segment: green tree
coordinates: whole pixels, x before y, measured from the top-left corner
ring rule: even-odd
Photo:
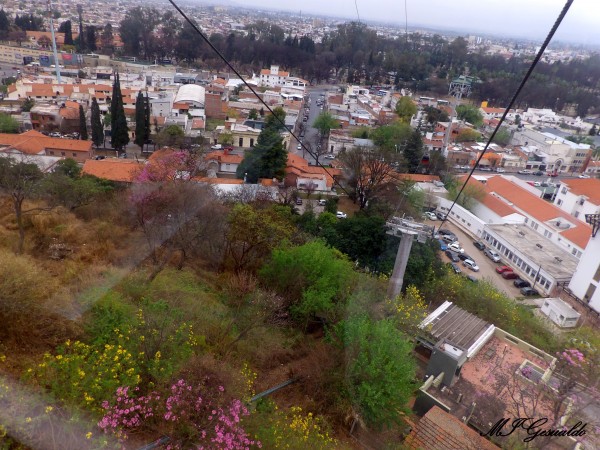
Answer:
[[[68,20],[60,24],[58,31],[64,33],[64,44],[67,45],[72,45],[74,44],[72,34],[72,24],[70,20]]]
[[[426,119],[429,124],[433,125],[438,122],[449,122],[449,117],[446,112],[431,106],[427,106],[424,110],[426,113]]]
[[[407,123],[396,122],[391,124],[378,127],[370,133],[370,137],[377,146],[384,150],[396,152],[404,142],[408,139],[412,132],[411,128]]]
[[[106,53],[110,52],[114,49],[113,38],[114,40],[112,24],[109,21],[104,27],[101,36],[101,43],[102,51]]]
[[[86,119],[85,113],[82,105],[79,105],[79,126],[80,140],[88,140],[88,135]]]
[[[285,113],[281,107],[274,110],[275,115],[270,115],[265,121],[265,126],[259,135],[256,144],[251,151],[246,152],[244,159],[237,169],[237,177],[251,183],[255,183],[261,178],[271,179],[276,178],[280,180],[285,176],[285,168],[287,164],[287,151],[284,147],[280,131],[284,127],[280,123],[285,121]]]
[[[319,317],[334,320],[343,309],[337,306],[344,306],[347,295],[355,275],[350,261],[338,251],[327,246],[324,242],[316,240],[297,247],[285,248],[279,248],[274,250],[270,261],[261,269],[260,274],[261,279],[265,285],[282,295],[287,301],[288,307],[294,318],[304,325],[310,320]]]
[[[598,130],[596,126],[596,124],[594,124],[591,129],[590,129],[588,133],[590,136],[594,136],[598,135]]]
[[[23,103],[21,106],[21,108],[23,112],[27,112],[31,111],[31,110],[35,104],[35,102],[32,98],[28,97]]]
[[[111,146],[120,152],[129,142],[129,131],[124,111],[123,102],[120,85],[120,80],[118,72],[115,75],[113,86],[110,111],[111,117]]]
[[[19,133],[19,125],[18,121],[8,114],[0,113],[0,133]]]
[[[147,128],[148,122],[146,115],[147,110],[146,105],[146,101],[143,95],[141,89],[137,96],[135,106],[135,138],[134,143],[139,146],[143,150],[144,144],[148,141],[149,137],[149,128]]]
[[[423,147],[423,143],[421,133],[419,129],[412,132],[403,149],[403,154],[407,167],[408,173],[416,173],[420,167],[424,152]]]
[[[521,123],[521,118],[519,114],[517,114],[514,121],[515,125],[520,125]]]
[[[458,134],[455,139],[456,142],[474,142],[480,139],[481,138],[481,134],[475,130],[468,128],[463,128]]]
[[[448,198],[452,200],[456,200],[457,204],[464,207],[466,209],[471,210],[477,201],[482,201],[485,196],[485,191],[478,182],[469,182],[460,195],[460,197],[458,197],[462,184],[454,177],[448,177],[445,186],[448,191]]]
[[[4,9],[0,9],[0,39],[6,39],[8,36],[10,29],[10,20],[6,13]]]
[[[483,116],[477,107],[470,105],[460,105],[456,107],[457,117],[461,120],[471,123],[473,126],[478,127],[483,124]]]
[[[249,119],[253,120],[257,120],[258,118],[258,111],[254,108],[252,108],[249,113],[248,118]]]
[[[39,189],[43,178],[43,174],[37,165],[23,160],[18,160],[8,157],[0,158],[0,191],[8,195],[12,201],[13,210],[15,214],[19,236],[17,246],[17,253],[22,254],[24,249],[25,233],[25,227],[24,216],[29,213],[40,210],[40,208],[23,209],[25,200],[37,197],[40,193]]]
[[[96,30],[96,26],[88,25],[85,30],[86,34],[86,38],[87,48],[89,51],[93,52],[97,50],[96,40],[97,40]]]
[[[77,48],[79,52],[84,52],[87,48],[86,37],[84,28],[83,23],[83,6],[78,3],[77,8],[79,23],[79,32],[76,44],[77,44]]]
[[[364,214],[359,214],[344,220],[338,220],[334,223],[336,233],[324,236],[328,243],[350,257],[351,261],[358,261],[360,265],[364,267],[375,268],[377,259],[379,258],[386,248],[386,239],[385,220],[379,216],[368,216]]]
[[[493,142],[499,145],[504,145],[502,146],[509,144],[509,143],[511,139],[511,134],[509,130],[505,127],[501,127],[498,131],[494,137]]]
[[[329,134],[331,129],[339,128],[339,122],[328,112],[321,112],[317,117],[313,123],[313,127],[317,129],[322,137],[327,137]]]
[[[396,105],[395,111],[399,118],[402,123],[410,123],[411,118],[417,113],[417,107],[410,97],[406,96],[402,96]]]
[[[180,126],[176,125],[169,125],[160,131],[156,137],[156,142],[159,147],[174,147],[181,148],[185,135],[184,131]]]
[[[377,428],[388,426],[398,422],[402,411],[408,411],[407,405],[415,387],[416,364],[412,356],[413,343],[397,329],[392,319],[387,319],[376,321],[365,316],[357,316],[340,323],[336,329],[336,333],[344,344],[346,369],[345,373],[346,395],[352,401],[356,414],[370,426]]]
[[[91,121],[92,141],[96,147],[100,147],[104,142],[104,126],[102,122],[101,117],[99,106],[95,97],[92,98],[91,113]]]

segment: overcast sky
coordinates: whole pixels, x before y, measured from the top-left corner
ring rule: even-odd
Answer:
[[[566,1],[561,0],[406,0],[408,12],[408,26],[428,25],[452,29],[463,29],[475,32],[527,37],[540,40],[544,39]],[[556,35],[557,39],[600,45],[600,0],[575,0]],[[356,19],[357,15],[354,0],[230,0],[241,5],[323,14]],[[391,22],[403,26],[405,22],[404,0],[356,0],[361,19]]]

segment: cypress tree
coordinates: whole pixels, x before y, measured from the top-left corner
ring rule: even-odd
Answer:
[[[135,106],[135,138],[134,142],[143,150],[143,147],[147,139],[148,132],[146,126],[146,102],[143,95],[141,89],[137,96]]]
[[[85,113],[82,105],[79,105],[79,134],[80,140],[87,140],[88,138],[86,119]]]
[[[128,128],[124,111],[121,91],[120,86],[120,81],[118,73],[116,72],[111,102],[111,143],[112,147],[118,150],[122,150],[129,142]]]
[[[92,98],[91,113],[91,120],[92,140],[95,146],[98,147],[104,142],[104,129],[100,115],[100,111],[99,106],[95,97]]]
[[[144,104],[145,108],[144,109],[144,118],[145,122],[146,136],[145,135],[146,142],[149,140],[151,132],[150,121],[150,116],[151,110],[148,95],[146,91],[145,101]]]

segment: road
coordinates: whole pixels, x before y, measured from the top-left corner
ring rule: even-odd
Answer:
[[[473,257],[480,270],[476,273],[463,266],[462,261],[459,264],[464,275],[472,275],[478,279],[484,279],[490,281],[493,285],[511,298],[514,298],[520,295],[519,289],[513,286],[513,280],[506,280],[496,273],[495,269],[503,262],[495,263],[490,259],[484,255],[483,251],[477,249],[473,244],[474,239],[465,233],[457,226],[447,221],[442,228],[452,231],[457,237],[461,246],[467,254]],[[439,227],[441,223],[440,221],[431,221],[427,220],[425,223],[432,226]],[[445,263],[450,261],[444,253],[442,259]]]
[[[310,99],[309,110],[309,117],[306,123],[306,129],[304,137],[302,140],[304,144],[308,144],[312,150],[316,150],[319,138],[319,133],[312,125],[319,114],[322,110],[317,105],[317,101],[320,95],[324,94],[328,89],[322,86],[314,86],[316,87],[306,89]],[[311,156],[305,149],[297,150],[298,143],[294,138],[290,142],[289,151],[301,156],[307,160],[311,165],[315,165],[315,158]],[[305,116],[304,109],[307,105],[304,106],[301,112],[301,117]],[[321,156],[320,162],[323,163]]]

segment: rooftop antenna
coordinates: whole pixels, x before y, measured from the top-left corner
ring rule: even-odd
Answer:
[[[53,55],[54,57],[57,80],[58,84],[62,83],[58,58],[56,43],[54,27],[53,20],[53,16],[51,4],[51,0],[47,0],[47,9],[48,15],[50,22],[50,26],[52,42]]]

